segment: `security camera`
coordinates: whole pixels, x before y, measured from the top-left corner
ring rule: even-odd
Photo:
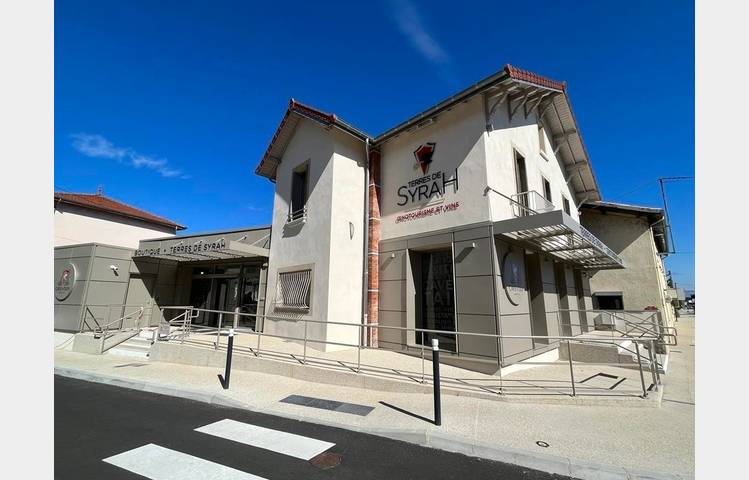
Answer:
[[[118,266],[114,265],[110,265],[109,268],[114,271],[117,271],[118,270]]]

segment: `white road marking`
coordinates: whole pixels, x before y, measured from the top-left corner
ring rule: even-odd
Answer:
[[[218,480],[266,480],[266,479],[226,466],[153,444],[148,444],[141,447],[104,459],[103,461],[153,480],[203,480],[207,479]]]
[[[196,431],[216,436],[252,446],[299,458],[307,461],[332,447],[336,444],[303,436],[257,426],[228,419],[226,419],[195,429]]]

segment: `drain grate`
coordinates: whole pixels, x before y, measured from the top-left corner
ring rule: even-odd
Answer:
[[[369,406],[350,403],[323,399],[298,395],[291,395],[279,401],[281,402],[333,411],[352,414],[360,416],[366,416],[375,408]]]
[[[331,469],[341,464],[342,460],[342,456],[339,454],[327,452],[323,452],[309,460],[309,463],[318,468],[325,470]]]

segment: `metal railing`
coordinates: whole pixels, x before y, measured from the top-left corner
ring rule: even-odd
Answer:
[[[112,304],[107,306],[107,318],[111,318],[112,311],[112,307],[119,307],[123,315],[116,319],[102,325],[96,318],[90,307],[104,307],[101,305],[86,305],[80,333],[92,332],[95,339],[100,339],[99,353],[103,353],[106,349],[105,340],[126,332],[130,332],[134,335],[138,333],[143,327],[148,325],[152,316],[153,305],[126,305]],[[135,309],[129,313],[125,313],[129,307]],[[94,326],[88,323],[89,318],[93,321]],[[144,317],[148,317],[149,321],[143,322]]]
[[[289,211],[286,223],[306,222],[307,216],[307,205],[305,204],[301,209],[294,211]]]
[[[531,191],[522,192],[512,195],[511,197],[514,201],[513,208],[513,212],[516,217],[525,216],[534,213],[543,213],[555,210],[554,204],[543,196],[538,192],[534,190],[529,190]],[[527,208],[521,208],[517,206],[520,205]]]
[[[377,350],[381,348],[364,345],[360,339],[368,337],[368,328],[380,331],[395,331],[421,337],[421,344],[406,344],[407,350],[413,353],[414,349],[420,351],[421,369],[419,382],[418,371],[406,376],[421,383],[427,383],[429,378],[425,365],[431,350],[424,340],[428,335],[443,335],[457,338],[464,337],[491,339],[500,350],[502,341],[515,340],[545,341],[567,350],[566,361],[534,362],[529,365],[557,365],[568,364],[571,395],[576,397],[582,387],[575,379],[573,365],[572,344],[616,345],[623,339],[630,340],[634,346],[633,360],[639,374],[642,399],[647,397],[650,389],[658,390],[661,383],[655,350],[656,336],[619,337],[615,338],[555,335],[514,335],[488,334],[368,324],[313,320],[281,316],[275,316],[197,308],[188,306],[167,306],[160,309],[180,312],[170,320],[163,320],[160,329],[169,332],[158,336],[159,341],[179,340],[183,345],[194,335],[216,336],[209,344],[216,350],[221,348],[222,337],[226,336],[229,328],[233,328],[236,334],[256,335],[256,343],[245,347],[234,345],[235,354],[248,353],[256,357],[262,356],[262,338],[273,338],[302,343],[302,354],[284,353],[296,362],[306,365],[308,361],[308,344],[319,344],[356,349],[356,362],[349,365],[339,360],[335,361],[355,373],[362,373],[362,350]],[[349,343],[309,337],[309,326],[314,324],[335,325],[358,329],[358,343]],[[275,334],[260,329],[239,326],[240,317],[252,317],[258,325],[269,321],[299,323],[303,324],[301,336]],[[493,361],[498,366],[497,377],[490,375],[485,380],[495,378],[499,381],[499,386],[485,385],[478,386],[481,390],[502,395],[509,392],[510,388],[505,384],[508,380],[503,377],[501,359],[498,355]],[[191,322],[202,312],[218,314],[217,326],[196,325]],[[594,365],[622,367],[622,362],[587,362],[579,365]],[[459,354],[443,351],[447,360],[461,358]],[[457,386],[471,385],[464,380],[455,377],[452,382]],[[650,387],[646,386],[645,370],[649,370],[653,381]],[[274,354],[279,352],[269,351]]]

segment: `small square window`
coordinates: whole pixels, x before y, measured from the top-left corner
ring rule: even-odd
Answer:
[[[308,312],[310,308],[311,285],[312,269],[305,269],[296,271],[282,272],[278,273],[277,292],[275,306],[276,310],[285,310],[303,312]]]
[[[543,126],[540,123],[538,126],[538,134],[539,148],[542,153],[547,153],[546,148],[546,143],[545,134]]]
[[[571,215],[570,203],[568,199],[567,198],[563,196],[563,208],[564,212],[568,215]]]

